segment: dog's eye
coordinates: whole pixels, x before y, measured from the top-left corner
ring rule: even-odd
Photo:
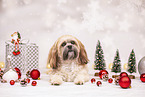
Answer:
[[[71,44],[75,44],[75,41],[71,41]]]
[[[66,44],[66,42],[63,42],[61,45],[63,48]]]

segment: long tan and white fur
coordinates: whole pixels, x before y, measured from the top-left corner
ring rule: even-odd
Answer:
[[[51,66],[52,70],[52,72],[50,74],[50,81],[52,85],[59,85],[63,83],[64,81],[69,82],[75,82],[73,83],[81,85],[83,84],[89,80],[88,67],[87,68],[88,59],[86,51],[83,44],[76,38],[70,35],[64,35],[57,40],[52,47],[49,52],[48,58],[48,62],[47,63]]]

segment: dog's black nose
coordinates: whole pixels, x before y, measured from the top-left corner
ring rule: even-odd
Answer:
[[[68,45],[68,47],[67,45],[68,49],[72,49],[72,45]]]

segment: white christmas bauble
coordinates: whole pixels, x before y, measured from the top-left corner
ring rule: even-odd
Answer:
[[[3,79],[7,81],[8,82],[10,82],[10,80],[17,80],[18,78],[18,74],[14,71],[11,69],[10,70],[6,72],[3,76]]]
[[[145,73],[145,57],[144,57],[139,61],[138,68],[139,74]]]

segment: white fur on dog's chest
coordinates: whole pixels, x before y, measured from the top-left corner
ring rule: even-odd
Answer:
[[[61,66],[61,70],[60,70],[63,76],[63,80],[66,81],[74,81],[75,78],[79,71],[80,71],[81,67],[82,66],[78,66],[80,65],[74,63],[73,61],[71,64],[64,64]]]

